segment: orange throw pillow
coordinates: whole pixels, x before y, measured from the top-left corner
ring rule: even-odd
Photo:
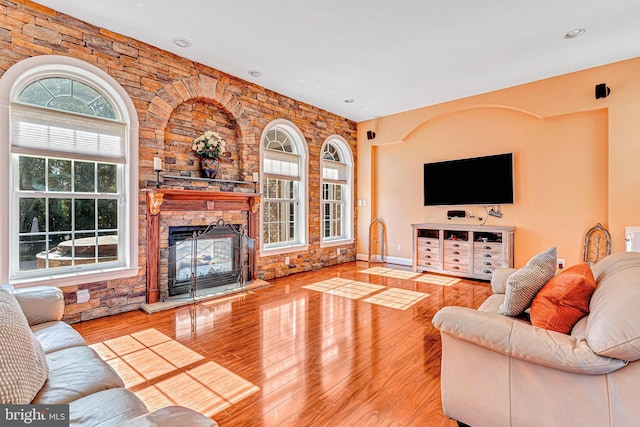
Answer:
[[[569,268],[555,276],[547,282],[533,300],[530,310],[530,317],[532,325],[566,334],[570,333],[573,327],[578,320],[589,313],[589,303],[596,286],[595,280],[591,269],[587,263],[582,263]]]

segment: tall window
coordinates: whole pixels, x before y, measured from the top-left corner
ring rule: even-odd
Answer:
[[[274,249],[306,244],[305,222],[304,218],[306,208],[305,200],[303,196],[305,192],[303,163],[304,147],[301,146],[300,139],[295,137],[292,129],[284,126],[276,126],[267,131],[263,139],[263,171],[264,175],[263,190],[263,249]]]
[[[20,282],[44,277],[53,278],[75,272],[84,273],[85,281],[90,281],[86,273],[103,273],[111,268],[133,267],[131,244],[131,215],[127,184],[132,181],[129,165],[131,151],[127,145],[129,129],[121,107],[125,103],[109,93],[104,79],[66,65],[56,68],[54,64],[45,71],[28,73],[17,79],[10,106],[10,176],[9,279]],[[102,84],[94,84],[92,77]]]
[[[352,226],[351,179],[351,166],[352,162],[349,149],[345,142],[334,139],[325,143],[322,153],[322,215],[321,222],[322,241],[327,243],[349,239],[352,235],[351,230]]]

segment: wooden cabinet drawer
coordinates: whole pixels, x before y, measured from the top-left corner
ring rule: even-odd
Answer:
[[[469,260],[468,255],[459,255],[445,254],[444,257],[444,263],[459,264],[469,265]]]
[[[429,238],[417,238],[417,244],[418,248],[423,247],[439,248],[439,239]]]
[[[445,251],[454,250],[466,250],[468,251],[470,246],[468,241],[454,240],[445,240],[444,243],[444,247]]]
[[[486,242],[474,242],[473,246],[475,255],[480,254],[488,253],[500,255],[502,254],[502,243]]]
[[[426,261],[438,261],[442,260],[440,255],[437,251],[433,252],[427,251],[418,251],[417,256],[417,262],[420,262],[421,260]]]
[[[442,269],[442,264],[439,260],[419,259],[417,261],[417,265],[421,267],[427,267],[439,269]]]
[[[493,269],[500,268],[504,265],[502,260],[492,259],[475,259],[474,262],[474,271],[480,271],[483,269]]]
[[[468,259],[469,254],[469,250],[466,248],[454,247],[456,248],[449,248],[445,249],[444,255],[447,256],[463,257],[467,257]]]
[[[432,247],[430,246],[418,246],[417,251],[418,255],[425,253],[439,254],[441,249],[437,246]]]
[[[494,270],[489,268],[474,268],[474,274],[481,278],[487,279],[491,279]]]
[[[463,264],[455,263],[450,263],[445,261],[444,266],[444,270],[447,270],[459,272],[465,272],[465,273],[469,271],[468,264],[462,263]]]
[[[500,265],[503,261],[501,252],[497,253],[493,252],[486,252],[482,253],[474,252],[474,263],[480,263],[485,261],[489,261],[496,265]]]

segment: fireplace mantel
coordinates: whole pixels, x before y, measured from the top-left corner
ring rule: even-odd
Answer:
[[[239,210],[248,212],[248,225],[247,236],[255,240],[257,236],[257,213],[262,195],[256,193],[224,192],[160,188],[142,190],[146,193],[147,211],[147,219],[146,223],[147,233],[147,303],[154,303],[159,301],[158,288],[158,271],[159,267],[158,258],[160,243],[160,222],[159,217],[162,211],[215,211]],[[257,265],[257,252],[253,265]]]

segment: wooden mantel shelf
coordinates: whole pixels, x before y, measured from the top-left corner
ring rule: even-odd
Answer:
[[[160,188],[158,189],[146,189],[148,213],[153,216],[158,214],[162,211],[209,210],[247,210],[254,214],[256,213],[260,203],[261,195],[256,193],[230,192],[169,189]]]
[[[257,239],[257,213],[262,195],[255,193],[207,191],[161,188],[149,188],[141,191],[146,194],[147,213],[147,303],[154,303],[159,301],[158,287],[160,222],[160,215],[161,211],[246,211],[248,215],[247,233],[249,238]],[[257,250],[255,254],[254,265],[257,265]],[[254,281],[256,273],[254,270]]]
[[[145,189],[147,193],[163,194],[164,200],[216,200],[239,201],[244,201],[251,198],[260,198],[262,195],[255,193],[210,191],[176,189],[160,188],[156,189]]]

